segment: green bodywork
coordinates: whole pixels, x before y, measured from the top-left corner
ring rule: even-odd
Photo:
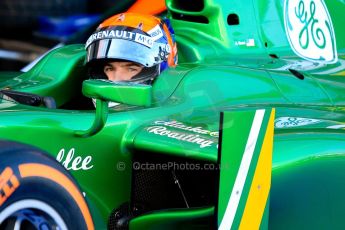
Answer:
[[[50,52],[27,73],[1,73],[0,88],[54,97],[57,109],[24,105],[2,98],[0,105],[0,138],[37,146],[51,155],[64,165],[77,180],[88,201],[97,229],[104,229],[111,212],[123,203],[131,202],[135,156],[146,158],[145,154],[159,158],[180,159],[205,163],[218,164],[218,145],[221,113],[235,114],[232,122],[246,123],[252,121],[245,116],[236,116],[238,111],[275,110],[273,145],[272,178],[268,205],[262,218],[261,228],[280,229],[342,229],[345,224],[343,216],[345,208],[345,93],[345,38],[344,23],[345,1],[339,0],[242,0],[235,1],[215,0],[193,1],[167,0],[168,15],[174,28],[179,51],[179,65],[163,72],[151,87],[139,86],[134,89],[89,81],[84,64],[85,52],[83,44],[68,45]],[[214,203],[175,207],[147,212],[132,218],[129,225],[131,229],[208,229],[217,225],[218,199],[224,193],[215,192]],[[299,21],[304,23],[299,34],[300,43],[307,51],[306,42],[316,47],[311,55],[320,54],[328,47],[329,58],[320,55],[319,60],[296,53],[289,42],[284,17],[290,3],[295,5],[295,16],[304,11]],[[248,129],[238,129],[239,141],[231,141],[241,147],[248,134]],[[98,98],[97,110],[83,105],[91,101],[90,97]],[[106,100],[129,103],[108,109]],[[318,14],[312,14],[315,3],[326,7]],[[322,12],[329,12],[332,24],[324,18],[318,18]],[[316,30],[321,22],[328,26],[328,31]],[[216,172],[211,180],[218,181],[220,176]],[[328,41],[322,46],[322,32]],[[292,19],[286,26],[294,27]],[[228,142],[224,136],[223,143]]]

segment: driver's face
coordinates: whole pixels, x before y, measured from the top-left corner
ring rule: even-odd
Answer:
[[[103,70],[109,80],[114,81],[127,81],[131,79],[131,78],[139,73],[140,73],[143,68],[144,67],[137,63],[122,61],[113,61],[115,62],[110,62],[105,65]]]

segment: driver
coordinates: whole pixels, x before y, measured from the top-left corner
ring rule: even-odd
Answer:
[[[90,78],[97,79],[106,79],[112,81],[121,81],[146,84],[152,84],[157,76],[164,70],[177,64],[177,50],[173,30],[170,26],[170,22],[151,15],[132,13],[122,13],[113,16],[102,22],[93,34],[88,39],[85,46],[87,52],[86,63],[89,68],[89,72]]]

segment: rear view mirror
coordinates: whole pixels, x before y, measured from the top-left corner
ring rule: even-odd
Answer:
[[[82,87],[82,91],[85,96],[96,99],[96,112],[94,121],[92,125],[89,129],[85,130],[76,130],[75,135],[82,137],[88,137],[92,136],[96,134],[101,130],[102,130],[107,120],[108,114],[108,102],[111,101],[120,103],[125,104],[139,106],[151,106],[152,85],[136,84],[128,82],[114,82],[106,80],[85,80]]]
[[[114,82],[106,80],[84,80],[82,90],[84,95],[91,98],[98,99],[105,101],[111,101],[130,105],[143,106],[151,106],[152,89],[151,85],[140,84],[128,82]]]

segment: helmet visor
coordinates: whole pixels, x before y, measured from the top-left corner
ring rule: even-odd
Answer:
[[[87,48],[87,62],[97,59],[118,59],[130,61],[138,63],[146,67],[151,67],[159,63],[160,63],[158,56],[159,54],[159,49],[155,46],[149,47],[134,41],[119,39],[104,39],[98,40],[90,44]]]

